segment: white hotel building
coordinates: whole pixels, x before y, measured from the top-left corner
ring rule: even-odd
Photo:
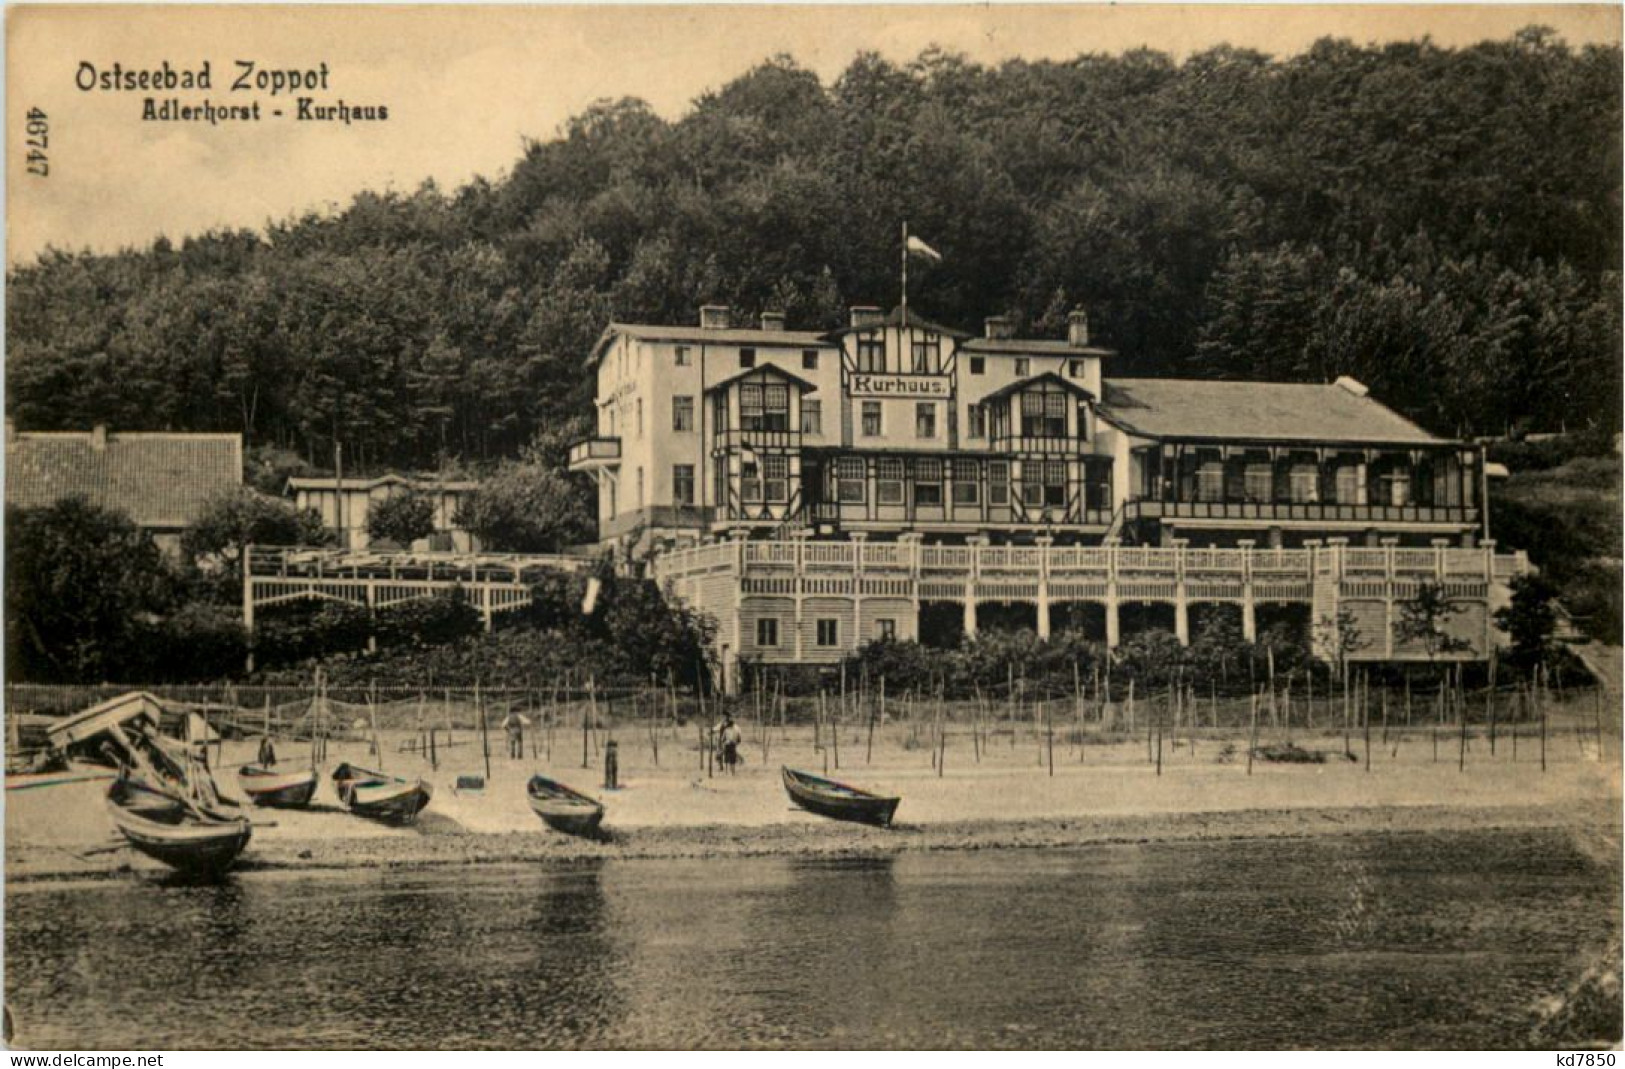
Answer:
[[[1372,629],[1369,658],[1406,657],[1383,622],[1422,570],[1449,582],[1471,609],[1458,618],[1481,652],[1487,644],[1496,559],[1484,539],[1484,463],[1477,447],[1436,437],[1383,406],[1358,383],[1304,384],[1108,378],[1113,352],[1092,343],[1083,311],[1072,313],[1066,339],[1017,339],[999,317],[974,337],[905,312],[856,307],[846,328],[829,332],[788,330],[781,314],[735,328],[725,307],[706,306],[697,326],[611,324],[588,356],[597,377],[596,434],[572,448],[571,467],[597,479],[600,535],[606,542],[636,536],[670,548],[656,568],[681,596],[718,616],[725,664],[740,656],[769,661],[831,660],[880,634],[914,635],[922,601],[953,600],[974,631],[977,606],[994,600],[1030,605],[1042,634],[1058,601],[1102,605],[1106,638],[1116,641],[1118,605],[1139,600],[1172,605],[1177,632],[1188,633],[1188,606],[1205,600],[1241,604],[1249,630],[1255,604],[1270,601],[1311,603],[1316,620],[1346,602]],[[1381,557],[1382,586],[1342,588],[1350,562],[1373,569]],[[1326,568],[1339,568],[1337,596],[1310,588]],[[1130,582],[1124,562],[1145,567]],[[1504,574],[1523,564],[1502,557]]]

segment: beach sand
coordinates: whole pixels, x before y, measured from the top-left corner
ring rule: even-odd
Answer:
[[[602,791],[603,757],[590,740],[583,769],[581,729],[555,731],[549,760],[544,732],[526,742],[524,759],[507,759],[505,739],[492,732],[489,780],[482,792],[455,792],[458,775],[485,775],[479,734],[463,730],[438,738],[439,769],[404,749],[415,736],[385,732],[382,765],[389,773],[428,780],[435,796],[416,826],[397,829],[344,812],[325,773],[310,809],[253,811],[260,826],[237,868],[242,871],[622,858],[873,855],[900,851],[1077,846],[1099,843],[1561,826],[1600,852],[1618,855],[1622,779],[1616,741],[1605,737],[1600,760],[1594,733],[1568,727],[1547,737],[1547,771],[1542,772],[1536,728],[1525,724],[1515,760],[1504,728],[1492,756],[1483,733],[1473,735],[1461,770],[1459,734],[1442,728],[1436,746],[1428,728],[1383,740],[1374,729],[1369,772],[1361,734],[1350,738],[1355,761],[1342,757],[1343,733],[1295,734],[1296,745],[1329,753],[1326,764],[1255,763],[1250,776],[1240,733],[1163,741],[1160,776],[1145,737],[1118,735],[1079,748],[1057,735],[1052,776],[1044,733],[1026,726],[975,745],[967,725],[955,725],[939,777],[922,728],[882,727],[869,760],[863,728],[843,729],[838,771],[832,750],[814,751],[810,727],[770,728],[764,755],[759,726],[746,725],[745,765],[736,775],[706,774],[695,727],[660,729],[658,766],[646,727],[618,727],[621,789]],[[6,876],[9,881],[144,873],[162,866],[121,846],[102,802],[105,782],[6,791]],[[894,828],[882,829],[830,821],[790,806],[779,778],[781,764],[831,776],[903,798]],[[582,841],[550,830],[529,810],[523,785],[539,771],[603,799],[607,842]],[[235,767],[254,757],[255,741],[225,743],[216,772],[224,794],[238,796]],[[342,759],[378,768],[368,742],[333,742],[323,766],[327,772]],[[309,745],[282,744],[282,767],[308,767]]]

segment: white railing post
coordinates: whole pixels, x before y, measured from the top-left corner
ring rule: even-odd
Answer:
[[[1050,556],[1054,540],[1052,536],[1042,535],[1035,539],[1039,552],[1039,562],[1037,592],[1037,635],[1040,640],[1048,639],[1051,635],[1049,588]]]

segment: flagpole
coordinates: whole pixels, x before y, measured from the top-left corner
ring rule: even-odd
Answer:
[[[908,268],[908,229],[906,219],[902,224],[901,277],[901,324],[903,328],[907,329],[907,311],[908,307],[907,298]]]

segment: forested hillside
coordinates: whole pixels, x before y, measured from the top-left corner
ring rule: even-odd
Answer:
[[[1222,47],[1179,62],[1152,51],[985,68],[936,52],[903,66],[863,55],[829,86],[785,57],[756,68],[668,123],[635,99],[600,104],[526,150],[507,176],[454,191],[359,195],[345,211],[283,220],[263,232],[212,233],[112,255],[53,253],[8,274],[7,410],[21,428],[224,429],[325,462],[336,434],[362,466],[432,466],[452,456],[476,462],[514,453],[537,432],[584,418],[592,389],[581,360],[608,319],[692,322],[701,302],[786,311],[793,326],[834,326],[848,303],[894,304],[900,221],[945,255],[911,279],[911,302],[935,319],[973,328],[986,314],[1012,315],[1027,334],[1058,335],[1073,303],[1088,304],[1097,337],[1121,351],[1112,372],[1315,380],[1348,373],[1436,432],[1471,434],[1619,422],[1621,57],[1618,48],[1574,50],[1538,29],[1510,40],[1450,51],[1422,42],[1367,48],[1329,39],[1288,60]]]

